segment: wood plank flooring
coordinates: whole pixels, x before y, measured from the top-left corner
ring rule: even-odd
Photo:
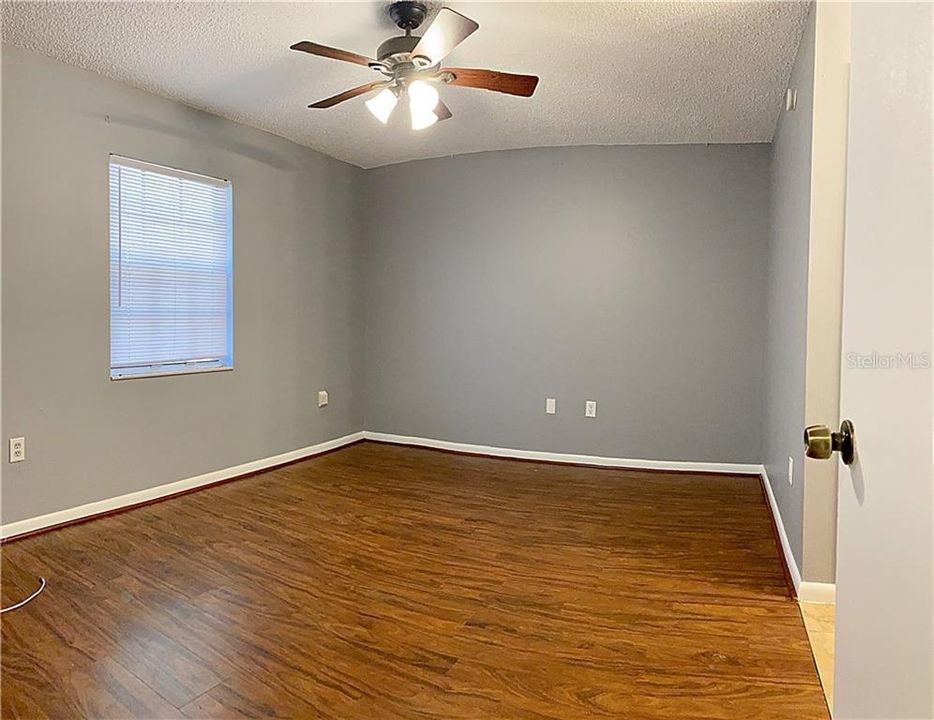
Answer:
[[[7,718],[228,718],[233,717],[502,719],[513,718],[827,719],[828,715],[800,614],[788,593],[758,481],[743,477],[698,476],[582,468],[453,455],[429,450],[363,443],[318,458],[128,512],[2,546],[2,602],[5,607],[33,590],[41,574],[50,585],[32,604],[2,616],[2,717]]]

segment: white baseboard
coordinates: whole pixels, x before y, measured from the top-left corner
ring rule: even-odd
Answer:
[[[781,541],[784,556],[791,574],[797,596],[799,602],[807,602],[823,604],[835,604],[835,583],[814,582],[803,580],[791,549],[778,506],[771,487],[767,473],[764,466],[761,471],[763,481],[765,485],[770,507]]]
[[[146,502],[323,453],[364,439],[375,441],[499,457],[614,468],[663,470],[681,472],[737,473],[761,476],[764,482],[769,504],[779,535],[784,555],[800,602],[835,603],[835,584],[802,581],[765,468],[759,464],[670,461],[637,459],[525,450],[479,445],[384,433],[363,431],[278,455],[162,485],[0,526],[0,538],[5,539]]]
[[[306,458],[362,440],[364,436],[363,431],[288,452],[158,486],[15,522],[0,526],[0,538],[5,539],[53,526],[143,503],[188,490]]]
[[[835,584],[818,582],[802,581],[798,590],[798,600],[801,602],[807,602],[821,604],[835,604]]]
[[[760,475],[763,471],[762,465],[755,464],[672,461],[637,459],[525,450],[463,443],[377,432],[365,431],[364,438],[373,441],[422,447],[497,457],[559,463],[568,463],[600,467],[624,468],[637,470],[648,469],[688,472],[733,473]]]
[[[800,589],[802,581],[800,570],[794,557],[786,531],[780,513],[765,467],[762,465],[760,471],[768,499],[770,509],[778,531],[785,560],[791,574],[796,594],[800,595]]]

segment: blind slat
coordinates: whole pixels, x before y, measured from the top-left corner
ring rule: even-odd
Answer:
[[[231,192],[229,182],[111,155],[110,176],[111,369],[114,376],[126,375],[128,369],[204,362],[223,367],[231,367]]]

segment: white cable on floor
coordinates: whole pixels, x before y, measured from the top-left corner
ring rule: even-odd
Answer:
[[[40,584],[39,588],[25,599],[9,607],[0,609],[0,614],[17,609],[27,604],[41,593],[47,585],[46,581],[44,577],[40,577]]]

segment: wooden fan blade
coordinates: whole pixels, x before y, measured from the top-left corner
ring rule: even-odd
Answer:
[[[445,105],[443,101],[439,100],[434,110],[439,122],[451,118],[453,115],[449,108]]]
[[[437,64],[465,39],[479,28],[478,23],[448,8],[442,8],[412,51],[412,56],[421,56],[429,58],[433,64]]]
[[[340,103],[382,87],[386,87],[389,83],[382,81],[375,81],[350,89],[338,94],[322,100],[308,106],[309,108],[324,109],[332,107]]]
[[[458,86],[490,90],[518,96],[529,97],[534,93],[539,80],[537,76],[514,74],[485,69],[463,68],[444,68],[444,72],[449,72],[454,75],[454,79],[448,84]]]
[[[352,63],[364,66],[368,66],[372,60],[359,54],[344,50],[330,47],[307,41],[302,41],[291,46],[290,49],[305,52],[310,54],[333,59]]]

